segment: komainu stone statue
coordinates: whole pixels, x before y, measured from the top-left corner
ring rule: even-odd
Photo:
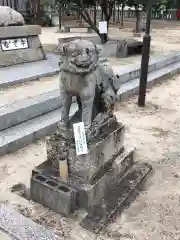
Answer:
[[[87,215],[81,220],[80,224],[83,228],[97,233],[104,226],[115,217],[115,214],[122,211],[131,198],[131,195],[145,178],[151,170],[151,166],[134,161],[134,149],[128,149],[124,147],[124,125],[117,120],[113,113],[113,108],[116,97],[116,90],[113,83],[115,77],[111,67],[99,60],[99,56],[100,48],[89,41],[81,40],[76,40],[61,46],[60,47],[61,58],[59,63],[60,69],[60,91],[62,99],[62,118],[55,133],[50,136],[47,141],[47,160],[33,170],[31,180],[31,186],[30,191],[32,200],[33,200],[49,208],[55,212],[67,216],[78,208],[87,210]],[[84,154],[77,154],[73,133],[71,135],[72,123],[84,121],[88,143],[88,151]],[[78,109],[72,117],[68,117],[73,96],[77,97]]]
[[[70,107],[72,102],[72,98],[74,95],[77,99],[79,110],[76,114],[77,119],[76,120],[84,122],[85,128],[87,135],[87,139],[91,138],[96,129],[96,133],[98,128],[97,121],[99,126],[103,121],[111,116],[114,105],[114,102],[116,98],[116,93],[114,88],[113,81],[114,76],[112,68],[107,65],[103,63],[100,63],[99,59],[100,47],[87,40],[82,40],[78,39],[63,45],[59,48],[61,56],[59,64],[60,68],[60,94],[62,98],[62,119],[58,128],[67,130],[72,121],[74,120],[70,121],[69,116]]]
[[[11,8],[7,6],[0,6],[0,27],[9,26],[20,26],[25,24],[25,22],[23,16],[18,12]]]

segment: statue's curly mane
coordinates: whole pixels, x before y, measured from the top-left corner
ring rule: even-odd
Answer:
[[[100,50],[99,49],[96,45],[91,42],[85,40],[81,40],[77,39],[66,44],[60,46],[59,50],[60,52],[60,63],[59,61],[60,70],[63,70],[67,72],[82,74],[91,72],[92,71],[99,65],[99,54]]]

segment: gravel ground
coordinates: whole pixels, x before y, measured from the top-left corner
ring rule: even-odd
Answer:
[[[72,235],[78,240],[83,239],[103,239],[107,240],[113,239],[130,240],[134,239],[139,240],[173,240],[180,240],[179,220],[180,222],[180,209],[179,205],[180,201],[180,165],[179,160],[180,152],[179,148],[180,136],[180,74],[171,79],[167,82],[155,87],[147,93],[147,103],[145,108],[137,108],[137,96],[126,102],[117,104],[115,110],[118,120],[123,122],[126,126],[126,137],[125,141],[127,145],[136,146],[136,153],[137,160],[151,163],[155,171],[145,190],[128,209],[125,210],[121,217],[107,227],[99,236],[95,236],[77,227],[77,222],[84,216],[84,212],[77,212],[68,219],[52,212],[35,203],[28,200],[28,191],[32,169],[46,159],[46,153],[45,140],[41,140],[22,149],[13,154],[10,154],[0,158],[0,201],[16,209],[24,215],[54,231],[57,235],[66,237]],[[9,102],[29,96],[33,96],[46,90],[50,91],[58,87],[57,77],[52,79],[50,78],[44,81],[29,83],[22,86],[8,89],[4,92],[0,93],[0,102],[5,104],[6,100]],[[177,30],[168,30],[164,29],[152,33],[153,44],[161,54],[167,54],[172,51],[179,50],[179,35]],[[15,192],[11,192],[12,185],[21,183],[19,193],[26,198],[21,197],[17,194],[18,186]],[[127,34],[132,34],[130,31],[126,30]],[[81,239],[78,235],[81,235]]]
[[[131,240],[133,239],[142,240],[146,239],[151,240],[163,240],[180,239],[179,223],[180,219],[180,209],[179,205],[180,193],[180,165],[179,160],[180,152],[179,148],[180,136],[180,76],[177,76],[167,82],[154,88],[147,94],[147,104],[145,108],[137,108],[137,96],[126,102],[117,104],[115,110],[118,120],[126,124],[126,137],[125,141],[127,145],[136,146],[137,160],[149,162],[153,165],[155,172],[147,186],[147,188],[127,210],[113,223],[108,226],[97,239],[111,239]],[[27,200],[10,191],[11,188],[14,184],[23,183],[28,189],[31,171],[34,167],[44,161],[46,157],[46,149],[44,139],[12,154],[0,158],[0,186],[1,190],[0,197],[0,201],[15,208],[26,216],[39,223],[51,229],[60,236],[65,236],[74,235],[77,230],[76,223],[84,216],[84,212],[77,212],[69,218],[62,217],[37,204]],[[91,237],[90,233],[78,228],[79,233],[85,236],[81,238],[76,236],[76,239],[96,239]],[[22,194],[28,197],[28,194],[25,188]]]

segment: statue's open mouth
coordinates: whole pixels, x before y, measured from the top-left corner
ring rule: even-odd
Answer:
[[[92,63],[92,61],[83,61],[81,62],[77,61],[79,62],[75,61],[71,63],[75,64],[77,67],[85,68],[89,67]]]

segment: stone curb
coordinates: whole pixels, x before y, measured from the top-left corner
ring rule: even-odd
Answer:
[[[36,223],[20,214],[16,211],[9,208],[5,205],[4,204],[0,204],[0,228],[4,230],[5,232],[9,233],[12,238],[12,239],[21,240],[57,240],[64,239],[55,235],[54,233],[42,226],[37,224]]]
[[[0,88],[5,88],[19,84],[20,84],[31,81],[35,81],[43,77],[49,77],[59,73],[58,60],[59,62],[59,55],[49,53],[45,55],[47,55],[47,59],[45,60],[13,66],[8,67],[0,69],[1,80],[0,84]],[[135,67],[124,67],[119,69],[119,67],[115,66],[113,67],[115,74],[119,76],[118,80],[114,83],[117,90],[119,88],[121,84],[127,82],[125,81],[130,81],[135,78],[139,77],[140,73],[140,66],[138,65],[133,66]],[[150,60],[149,68],[149,72],[160,69],[161,68],[176,62],[180,61],[180,54],[178,53],[174,53],[170,55],[163,58],[155,59]],[[101,62],[105,62],[108,60],[106,59],[102,59]]]
[[[61,107],[61,102],[59,90],[54,90],[49,92],[48,92],[26,99],[22,101],[22,100],[17,101],[11,104],[5,105],[1,107],[0,108],[0,130],[3,130],[31,119],[36,117],[47,113],[57,109]]]
[[[56,130],[57,124],[61,119],[61,109],[62,108],[58,109],[43,115],[24,122],[15,126],[6,129],[0,132],[0,156],[4,155],[8,153],[12,153],[16,151],[21,148],[22,148],[31,143],[34,141],[38,140],[52,134]],[[73,115],[77,109],[77,105],[73,103],[71,110],[70,115]]]
[[[46,60],[39,61],[35,62],[20,64],[3,68],[0,69],[0,73],[1,79],[0,84],[0,88],[5,88],[30,81],[34,81],[39,79],[43,77],[47,77],[52,76],[59,73],[59,69],[58,64],[59,57],[57,55],[53,54],[46,54],[47,58]]]
[[[148,74],[147,85],[148,89],[149,88],[156,84],[160,83],[164,81],[168,78],[178,73],[180,73],[180,62],[179,62],[172,64],[165,67],[165,68],[154,71]],[[122,101],[125,100],[126,100],[133,95],[137,94],[139,89],[139,78],[136,78],[132,80],[121,85],[121,86],[117,94],[118,96],[118,100]]]
[[[127,67],[123,69],[120,70],[120,74],[117,72],[119,72],[118,67],[114,67],[114,72],[118,77],[118,78],[114,83],[116,89],[119,89],[123,83],[130,81],[136,78],[140,77],[140,71],[141,67],[138,65],[133,66],[135,67]],[[150,73],[157,70],[161,69],[167,66],[177,62],[180,61],[180,54],[178,53],[174,53],[159,59],[151,59],[150,62],[148,72]]]

